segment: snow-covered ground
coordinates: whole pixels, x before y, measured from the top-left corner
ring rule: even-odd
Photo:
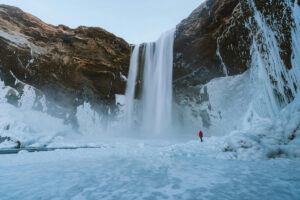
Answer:
[[[281,158],[265,160],[247,161],[222,159],[227,154],[218,152],[218,138],[205,139],[204,143],[194,140],[182,143],[174,143],[158,141],[150,141],[145,143],[141,140],[106,141],[97,149],[59,150],[48,152],[31,153],[23,152],[13,155],[0,155],[0,200],[30,200],[37,199],[44,200],[48,199],[59,200],[98,200],[111,199],[120,200],[147,199],[152,200],[159,199],[184,200],[211,199],[215,200],[220,199],[258,199],[287,200],[300,198],[300,159],[293,159]]]

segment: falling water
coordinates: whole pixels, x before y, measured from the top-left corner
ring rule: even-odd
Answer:
[[[133,50],[131,57],[130,62],[129,74],[127,83],[126,92],[125,113],[126,111],[125,117],[128,127],[132,127],[134,118],[134,105],[136,82],[138,69],[139,57],[139,45],[136,45]]]
[[[142,67],[144,72],[142,79],[142,83],[141,98],[139,102],[141,105],[135,108],[134,97],[136,85],[139,59],[139,46],[136,47],[133,52],[131,58],[130,69],[126,92],[126,120],[132,128],[134,118],[140,116],[139,121],[140,119],[141,129],[145,131],[156,132],[161,132],[166,131],[170,128],[172,120],[172,81],[173,59],[173,51],[174,35],[175,29],[174,29],[162,34],[160,38],[155,43],[148,43],[144,45],[143,58],[144,62]]]
[[[142,98],[143,104],[143,127],[148,131],[152,130],[156,132],[165,131],[170,127],[172,119],[172,85],[173,63],[173,53],[174,31],[176,30],[172,30],[162,34],[158,41],[155,42],[155,44],[151,43],[146,44],[145,49],[145,59],[144,72],[143,93]]]

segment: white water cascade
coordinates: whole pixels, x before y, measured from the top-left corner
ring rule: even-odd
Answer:
[[[173,53],[173,46],[175,29],[174,29],[162,34],[160,38],[155,43],[148,43],[144,45],[143,55],[143,66],[142,88],[139,102],[140,106],[135,106],[135,92],[138,72],[139,54],[140,45],[138,45],[134,48],[131,59],[129,75],[126,92],[126,104],[125,108],[127,124],[132,128],[136,128],[133,123],[134,119],[139,117],[140,127],[143,131],[154,132],[161,132],[169,130],[172,120],[172,87]]]
[[[139,51],[140,45],[136,45],[133,50],[130,61],[130,65],[128,78],[126,90],[126,95],[125,100],[126,98],[125,107],[125,115],[126,123],[129,128],[132,127],[132,124],[134,120],[134,105],[136,82],[138,70],[139,56]]]

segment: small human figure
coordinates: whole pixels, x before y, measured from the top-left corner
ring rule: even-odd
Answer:
[[[200,129],[199,135],[201,142],[203,142],[203,138],[202,140],[203,136],[203,133]]]

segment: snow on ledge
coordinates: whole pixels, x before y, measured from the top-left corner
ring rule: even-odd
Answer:
[[[0,39],[1,37],[11,42],[13,46],[18,47],[29,48],[31,49],[31,53],[33,56],[33,52],[35,54],[45,54],[46,50],[40,47],[38,47],[28,41],[25,36],[17,32],[11,31],[13,32],[9,32],[9,33],[2,30],[0,30]]]

